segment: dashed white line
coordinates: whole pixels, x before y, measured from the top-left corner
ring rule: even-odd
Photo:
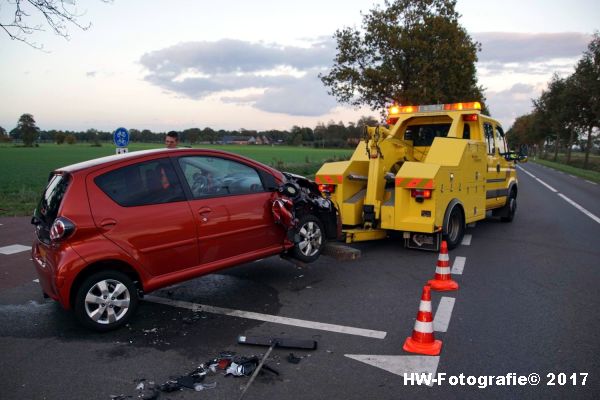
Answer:
[[[39,279],[34,279],[33,282],[39,283]]]
[[[584,180],[587,182],[594,185],[597,185],[597,183],[589,180]]]
[[[596,222],[600,224],[600,218],[574,201],[569,198],[554,188],[527,171],[525,171],[522,167],[518,167],[519,169],[532,177],[540,183],[545,186],[550,190],[558,194],[558,196],[562,198],[574,207],[590,218]]]
[[[465,234],[461,243],[462,245],[469,246],[471,244],[472,236],[471,234]]]
[[[556,193],[559,191],[557,190],[540,179],[536,177],[535,179],[540,183],[546,187],[553,192]]]
[[[181,308],[189,309],[193,311],[201,311],[210,313],[230,316],[294,326],[306,328],[366,337],[380,339],[384,339],[388,333],[382,331],[370,330],[339,325],[316,322],[292,318],[283,317],[266,314],[245,311],[218,307],[176,300],[168,299],[156,296],[146,296],[143,298],[147,301]]]
[[[14,244],[16,245],[12,245],[1,247],[0,248],[0,254],[8,255],[15,254],[20,252],[29,251],[31,250],[31,246],[25,246],[18,244]]]
[[[434,331],[439,332],[447,332],[447,331],[455,302],[455,298],[447,297],[442,297],[439,304],[434,317],[433,323],[433,327]]]
[[[557,194],[574,207],[583,213],[596,222],[600,224],[600,218],[595,215],[572,200],[566,196],[561,193]]]
[[[454,275],[462,275],[466,261],[466,257],[456,256],[454,262],[452,265],[451,274]]]

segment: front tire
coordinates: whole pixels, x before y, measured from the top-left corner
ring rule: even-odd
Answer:
[[[443,238],[446,242],[449,249],[453,249],[457,247],[462,241],[465,233],[465,222],[464,217],[462,211],[459,206],[454,206],[452,210],[448,219],[447,225],[444,230],[446,232],[443,236]]]
[[[512,222],[514,218],[516,212],[517,206],[517,195],[515,190],[511,190],[509,197],[508,197],[506,205],[503,207],[502,212],[505,215],[501,217],[501,222]]]
[[[107,270],[95,273],[84,280],[77,292],[74,305],[76,317],[86,327],[93,330],[103,332],[119,328],[128,322],[137,309],[138,297],[135,285],[128,276],[118,271]]]
[[[303,262],[309,263],[318,259],[321,253],[325,243],[325,238],[323,225],[319,219],[313,215],[309,214],[302,217],[299,222],[295,231],[294,246],[292,250],[293,257]]]

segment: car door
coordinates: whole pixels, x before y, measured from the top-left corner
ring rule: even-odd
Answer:
[[[196,266],[199,262],[196,234],[196,224],[179,179],[169,158],[169,157],[134,163],[117,168],[110,168],[90,174],[86,179],[92,213],[95,224],[103,233],[105,237],[112,241],[141,264],[144,269],[153,276],[163,275]]]
[[[486,209],[494,208],[504,204],[506,195],[503,190],[506,186],[506,172],[502,167],[502,163],[505,159],[499,155],[499,144],[496,139],[496,126],[490,122],[484,122],[483,126],[484,130],[485,138],[487,145],[487,165],[486,188]]]
[[[254,167],[234,159],[209,155],[195,155],[178,157],[178,163],[192,196],[190,203],[197,226],[200,263],[204,265],[215,264],[231,264],[238,260],[282,251],[284,231],[281,227],[275,225],[271,210],[274,193],[266,190],[258,172]]]

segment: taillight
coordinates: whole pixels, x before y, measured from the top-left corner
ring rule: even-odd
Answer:
[[[463,114],[463,121],[477,121],[478,119],[478,115],[476,114]]]
[[[430,199],[432,195],[432,190],[430,189],[411,189],[411,197],[415,198],[417,202],[421,202],[425,199]]]
[[[320,184],[319,183],[318,188],[321,193],[331,194],[335,192],[336,185],[328,184]]]
[[[65,239],[69,237],[73,233],[75,229],[75,225],[68,219],[63,217],[58,217],[54,222],[50,230],[50,239],[53,241],[60,241]]]

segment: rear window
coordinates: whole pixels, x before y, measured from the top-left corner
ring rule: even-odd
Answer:
[[[162,159],[132,165],[117,169],[106,173],[95,178],[96,185],[108,196],[120,206],[129,207],[182,201],[186,199],[180,182],[169,159]]]
[[[34,212],[34,217],[41,221],[44,225],[48,226],[52,224],[56,218],[65,193],[70,181],[70,175],[54,174],[50,178],[37,207]]]
[[[436,137],[447,137],[451,124],[437,124],[415,125],[407,126],[404,136],[404,140],[413,140],[413,146],[431,146]]]

